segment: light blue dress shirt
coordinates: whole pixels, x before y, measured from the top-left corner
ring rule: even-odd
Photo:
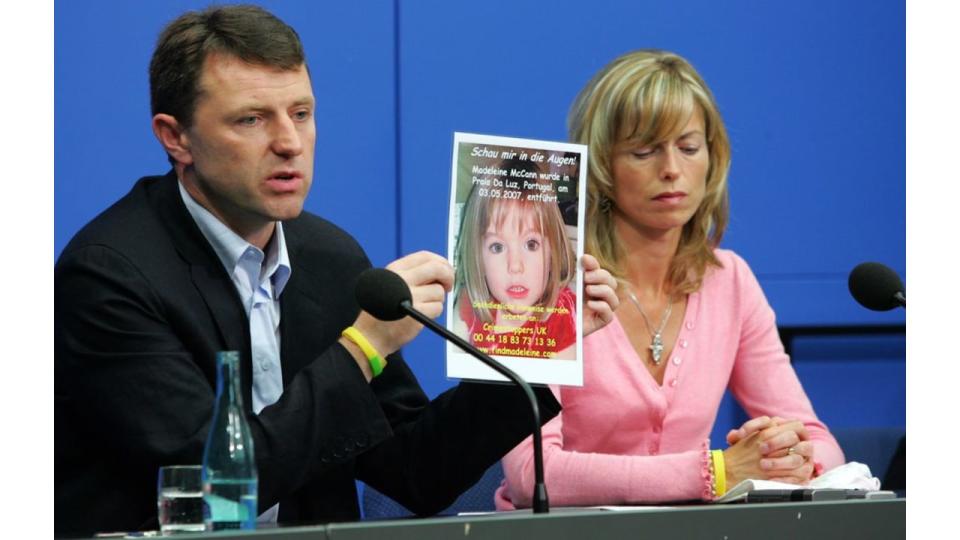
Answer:
[[[283,388],[280,354],[280,296],[291,275],[291,268],[281,222],[277,222],[273,237],[266,247],[266,253],[249,243],[234,232],[192,198],[180,182],[180,193],[188,211],[230,275],[249,319],[252,353],[252,408],[257,415],[263,408],[276,402],[281,396]],[[259,515],[258,521],[276,522],[279,504]]]

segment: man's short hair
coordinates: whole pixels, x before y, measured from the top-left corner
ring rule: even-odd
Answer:
[[[192,11],[185,13],[167,25],[160,35],[149,68],[152,115],[162,113],[172,115],[182,126],[189,127],[192,123],[196,103],[201,91],[199,83],[205,59],[212,53],[227,54],[249,63],[289,70],[297,69],[305,63],[305,55],[298,34],[288,25],[261,7],[248,5],[213,6],[202,11]]]

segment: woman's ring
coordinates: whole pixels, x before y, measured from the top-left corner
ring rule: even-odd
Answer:
[[[796,453],[796,451],[795,447],[790,447],[788,450],[788,455],[792,455]]]

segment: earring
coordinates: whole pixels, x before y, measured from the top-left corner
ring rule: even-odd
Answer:
[[[613,206],[613,201],[607,196],[602,193],[599,197],[598,207],[601,213],[609,213]]]

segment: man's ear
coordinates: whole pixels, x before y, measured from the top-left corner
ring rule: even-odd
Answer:
[[[171,115],[161,113],[155,115],[152,120],[152,129],[157,139],[171,157],[180,164],[186,166],[191,165],[193,161],[190,145],[189,138],[184,127]]]

